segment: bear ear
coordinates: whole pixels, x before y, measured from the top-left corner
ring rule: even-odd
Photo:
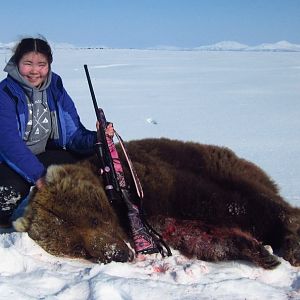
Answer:
[[[46,183],[51,183],[57,180],[58,180],[66,175],[67,173],[64,167],[65,166],[59,165],[51,165],[47,168],[47,172],[45,177]]]
[[[30,226],[30,222],[29,219],[28,219],[24,217],[21,217],[19,218],[14,221],[13,222],[13,227],[14,227],[16,231],[21,232],[26,232],[28,231]]]

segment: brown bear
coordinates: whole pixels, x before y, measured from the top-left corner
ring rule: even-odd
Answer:
[[[238,157],[229,149],[217,146],[163,139],[146,139],[127,143],[127,149],[130,154],[144,189],[143,207],[151,225],[161,233],[168,244],[189,257],[212,261],[239,259],[245,259],[265,268],[272,268],[279,264],[277,258],[264,249],[263,244],[271,245],[274,250],[293,265],[300,266],[300,253],[299,240],[300,210],[291,206],[280,196],[276,185],[263,170],[252,163]],[[74,165],[51,166],[46,174],[47,187],[33,195],[25,215],[14,223],[18,231],[25,231],[46,250],[53,254],[84,258],[99,262],[127,261],[133,258],[128,231],[120,226],[119,219],[110,205],[103,189],[102,179],[98,172],[95,159]]]

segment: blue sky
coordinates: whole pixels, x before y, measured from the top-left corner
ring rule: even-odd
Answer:
[[[163,45],[182,47],[195,47],[230,40],[249,45],[256,45],[267,42],[272,43],[282,40],[286,40],[292,43],[300,44],[300,0],[122,0],[83,0],[35,1],[12,0],[1,2],[0,35],[0,42],[5,43],[17,40],[23,35],[43,34],[48,40],[56,42],[66,42],[81,46],[100,46],[133,48],[142,48]]]

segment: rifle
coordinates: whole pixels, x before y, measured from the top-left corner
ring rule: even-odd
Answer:
[[[124,221],[122,212],[128,211],[128,203],[132,204],[132,200],[126,187],[121,187],[115,170],[114,163],[107,141],[105,132],[107,123],[103,110],[99,108],[96,100],[87,65],[84,65],[85,72],[90,90],[94,108],[99,124],[97,131],[97,141],[95,149],[97,156],[99,160],[101,173],[103,177],[104,187],[109,201],[115,209],[120,221],[127,227],[129,225]],[[138,205],[141,212],[141,222],[155,240],[159,251],[165,257],[165,251],[168,256],[172,255],[171,251],[167,244],[164,241],[161,235],[155,231],[147,221],[142,210],[142,204],[143,192],[141,184],[137,176],[130,158],[129,157],[122,139],[117,132],[115,132],[125,156],[127,164],[130,170],[133,181],[134,181],[135,191],[139,201]]]

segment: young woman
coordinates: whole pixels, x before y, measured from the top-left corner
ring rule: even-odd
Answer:
[[[30,189],[34,184],[39,190],[45,185],[44,176],[49,165],[54,164],[72,163],[91,155],[94,153],[94,146],[97,140],[96,131],[89,131],[81,123],[73,101],[67,93],[59,76],[51,71],[52,51],[46,40],[39,38],[24,38],[17,45],[13,55],[3,70],[8,73],[7,78],[0,82],[0,226],[11,226],[11,217],[15,209],[28,194]],[[141,222],[138,208],[128,202],[128,216],[131,227],[137,253],[149,253],[158,252],[155,242]],[[106,128],[106,135],[112,140],[114,130],[111,124]]]
[[[81,123],[73,101],[64,88],[61,78],[51,70],[52,56],[52,51],[46,40],[39,38],[24,38],[17,45],[13,55],[3,70],[9,75],[0,84],[0,223],[9,225],[9,220],[14,210],[20,202],[28,193],[32,184],[41,189],[44,183],[43,177],[49,164],[71,163],[83,158],[92,154],[94,145],[96,141],[96,132],[87,130]]]

